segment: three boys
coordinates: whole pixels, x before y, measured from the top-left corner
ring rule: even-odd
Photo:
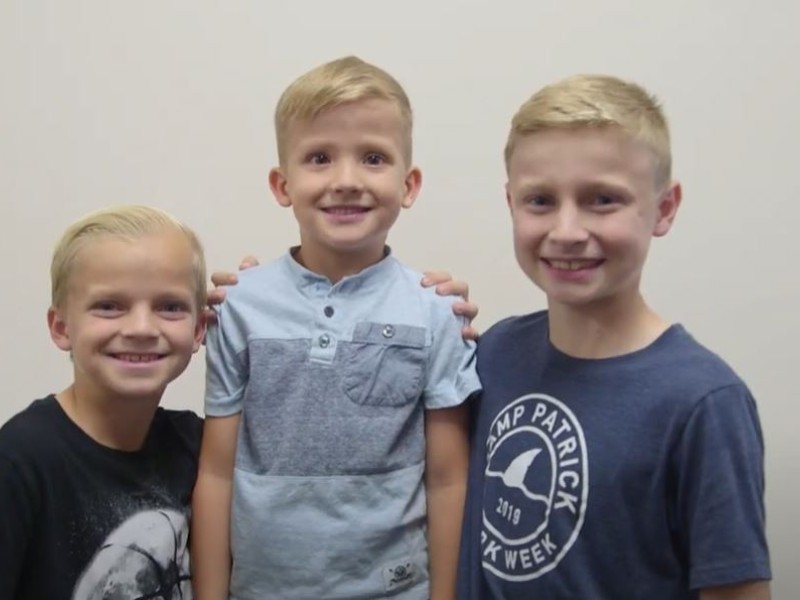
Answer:
[[[651,237],[667,234],[680,203],[680,187],[670,180],[669,138],[665,119],[654,100],[637,86],[606,77],[577,77],[543,89],[521,107],[514,120],[507,148],[508,194],[517,257],[522,269],[548,296],[548,311],[501,322],[483,336],[478,352],[478,370],[485,388],[476,414],[459,584],[463,598],[767,598],[770,573],[764,531],[762,443],[754,401],[740,379],[718,358],[694,341],[682,327],[667,323],[646,305],[638,287]],[[412,204],[420,178],[408,162],[391,162],[403,154],[402,124],[369,99],[357,98],[299,120],[299,137],[315,143],[290,145],[298,163],[273,172],[271,182],[278,201],[294,207],[301,227],[301,249],[251,275],[246,275],[232,307],[222,309],[220,337],[218,366],[249,363],[244,371],[211,373],[211,406],[241,395],[238,383],[255,373],[270,373],[261,390],[273,390],[279,373],[291,373],[308,353],[310,370],[327,371],[319,380],[279,382],[307,401],[335,389],[333,377],[348,396],[394,398],[401,405],[414,394],[396,394],[394,382],[368,376],[380,370],[363,369],[350,378],[331,346],[345,354],[354,343],[381,365],[387,350],[404,352],[404,366],[430,343],[402,333],[407,342],[395,345],[399,323],[379,321],[384,327],[341,329],[327,323],[348,304],[336,305],[333,291],[369,285],[362,271],[388,264],[382,242],[400,207]],[[282,423],[266,422],[269,436],[254,432],[239,439],[240,462],[250,462],[245,476],[303,477],[306,482],[370,471],[395,448],[370,448],[375,464],[359,444],[348,446],[349,439],[310,440],[313,460],[295,459],[309,448],[294,446]],[[282,281],[273,298],[289,315],[274,327],[307,320],[315,336],[300,336],[288,326],[277,334],[247,312],[263,300],[247,287]],[[386,594],[410,579],[404,574],[420,566],[414,562],[391,564],[383,574]],[[110,348],[111,357],[130,362],[161,361],[162,350]],[[301,403],[295,422],[318,418],[316,436],[338,416]],[[348,504],[317,487],[304,500],[319,498],[314,511],[347,510]],[[355,311],[396,315],[391,293]],[[455,413],[444,437],[463,449],[463,417]],[[314,584],[336,586],[340,574],[344,591],[357,578],[349,566]],[[252,350],[241,334],[253,330],[263,355],[252,372]],[[231,438],[243,424],[225,430],[226,473],[233,465]],[[278,501],[293,502],[293,490],[278,486]],[[459,360],[440,369],[453,375],[464,371]],[[457,383],[455,397],[463,401],[472,386]],[[382,143],[389,123],[394,131],[389,153]],[[356,130],[369,132],[368,144],[347,136]],[[390,165],[404,165],[391,177],[383,170],[388,155]],[[358,523],[354,515],[334,515],[344,524]],[[274,419],[280,412],[264,404],[262,413]],[[460,449],[445,462],[458,465]],[[226,317],[242,323],[230,329]],[[458,540],[451,528],[443,537]],[[216,542],[227,544],[227,531]]]

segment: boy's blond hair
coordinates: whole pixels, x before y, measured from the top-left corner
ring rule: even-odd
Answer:
[[[194,279],[196,308],[199,312],[206,303],[206,269],[202,245],[194,232],[167,212],[152,207],[141,205],[124,205],[104,209],[88,214],[68,227],[57,244],[51,261],[51,281],[52,307],[64,307],[75,260],[80,251],[93,241],[103,237],[112,237],[131,241],[150,234],[165,232],[174,232],[183,234],[193,250],[193,275]]]
[[[404,159],[410,165],[412,150],[412,134],[413,116],[409,99],[399,82],[385,71],[354,56],[346,56],[321,65],[302,75],[287,87],[279,99],[274,116],[279,160],[284,165],[286,140],[289,128],[293,122],[310,120],[327,110],[345,103],[375,98],[391,102],[399,109],[403,125]]]
[[[519,137],[550,129],[572,129],[594,127],[618,127],[634,139],[643,143],[652,151],[655,159],[655,172],[656,186],[660,188],[669,182],[671,175],[671,155],[668,123],[658,100],[639,85],[606,75],[576,75],[542,88],[522,105],[512,119],[511,129],[505,149],[506,168]]]

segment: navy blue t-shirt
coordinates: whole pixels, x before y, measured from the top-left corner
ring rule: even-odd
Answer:
[[[744,383],[720,358],[696,342],[680,325],[673,325],[648,347],[628,355],[600,360],[577,359],[560,352],[549,341],[546,311],[499,322],[480,339],[477,368],[485,390],[476,407],[459,581],[460,600],[663,599],[696,599],[698,589],[771,577],[765,537],[763,443],[755,402]]]

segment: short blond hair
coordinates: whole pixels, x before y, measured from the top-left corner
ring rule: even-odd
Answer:
[[[618,127],[634,139],[646,145],[653,153],[655,160],[655,177],[657,187],[668,183],[671,176],[671,157],[669,129],[667,119],[657,98],[637,84],[607,75],[576,75],[540,89],[521,106],[513,118],[505,150],[506,169],[519,137],[550,129],[564,129]]]
[[[303,74],[289,85],[279,99],[274,118],[279,160],[282,165],[285,160],[285,147],[288,130],[293,122],[311,120],[327,110],[346,103],[375,98],[391,102],[399,109],[403,125],[404,157],[409,165],[411,161],[413,116],[409,98],[400,83],[387,72],[355,56],[347,56],[323,64]]]
[[[69,282],[78,253],[89,244],[101,237],[110,237],[128,240],[133,240],[151,234],[165,232],[175,232],[183,235],[190,244],[193,255],[193,273],[197,310],[201,311],[206,301],[206,270],[203,249],[198,237],[190,228],[165,211],[144,205],[123,205],[103,209],[86,215],[68,227],[56,245],[51,262],[51,301],[54,308],[65,306]]]

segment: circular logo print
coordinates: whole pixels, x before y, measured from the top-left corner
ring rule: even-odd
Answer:
[[[483,522],[481,541],[483,568],[501,578],[510,581],[525,581],[537,578],[555,567],[568,551],[579,534],[586,512],[588,489],[588,470],[585,441],[582,429],[572,412],[560,400],[541,394],[531,394],[520,398],[509,404],[493,421],[486,444],[487,464],[485,472]]]

